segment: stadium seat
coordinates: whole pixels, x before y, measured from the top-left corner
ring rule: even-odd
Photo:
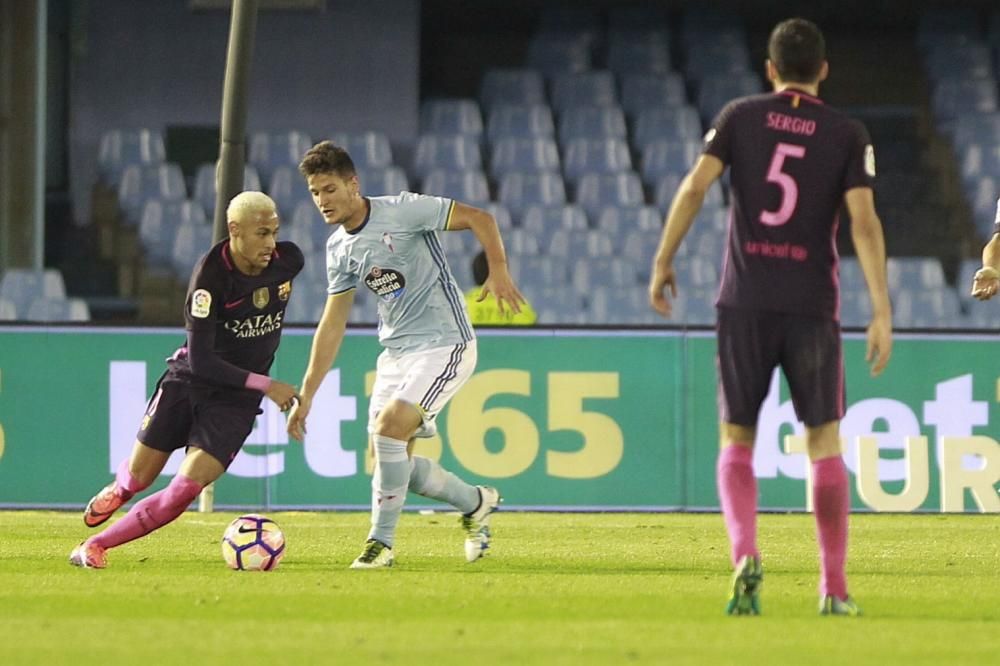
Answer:
[[[666,174],[656,185],[654,196],[655,205],[664,212],[668,211],[673,198],[677,191],[685,173]],[[703,209],[716,209],[723,208],[725,204],[723,189],[721,183],[717,183],[707,191],[702,205]]]
[[[587,296],[588,306],[587,310],[589,323],[600,325],[652,325],[668,323],[649,307],[646,290],[633,287],[596,286]]]
[[[621,237],[639,231],[645,232],[650,231],[658,233],[662,230],[663,216],[656,207],[644,205],[634,206],[613,206],[605,207],[600,213],[597,219],[597,229],[614,236]]]
[[[423,182],[421,192],[425,194],[449,198],[459,202],[474,206],[480,207],[490,202],[489,187],[485,174],[479,170],[455,171],[436,169],[427,174]]]
[[[968,186],[980,177],[1000,178],[1000,143],[995,144],[975,143],[967,146],[961,158],[961,175],[964,183]]]
[[[677,283],[679,287],[693,288],[714,288],[718,286],[720,278],[719,269],[720,262],[719,258],[709,258],[701,256],[688,254],[687,256],[679,257],[675,264],[675,269],[677,277]]]
[[[519,285],[565,285],[569,278],[568,262],[565,258],[557,257],[520,255],[511,256],[510,271],[512,276]]]
[[[587,215],[581,207],[574,205],[558,205],[536,205],[528,206],[523,213],[521,220],[521,227],[540,236],[549,234],[559,229],[584,231],[589,229]]]
[[[550,108],[545,104],[522,105],[498,104],[489,112],[487,124],[487,136],[491,144],[495,145],[500,140],[504,138],[530,138],[553,137],[555,133],[555,126]]]
[[[644,146],[658,140],[699,140],[702,136],[702,128],[701,121],[696,110],[689,106],[678,106],[666,108],[641,110],[633,123],[632,144],[635,149],[640,152]]]
[[[4,298],[0,298],[0,321],[14,321],[18,319],[17,309],[14,303]]]
[[[356,169],[361,191],[365,196],[395,195],[403,191],[409,191],[409,183],[405,172],[399,167],[392,166],[388,167],[364,169],[360,168]]]
[[[473,99],[462,98],[458,99],[432,99],[424,101],[421,106],[420,119],[420,129],[422,134],[453,135],[457,134],[478,137],[483,133],[483,122],[478,103]]]
[[[493,216],[498,226],[502,231],[513,227],[513,222],[511,214],[507,207],[499,203],[492,203],[492,202],[481,207]]]
[[[515,220],[520,221],[523,210],[528,206],[537,204],[544,205],[562,204],[566,203],[566,190],[562,176],[558,172],[550,171],[539,172],[518,172],[505,174],[500,182],[498,196],[499,202],[508,208]]]
[[[334,228],[327,224],[319,211],[312,202],[303,201],[298,204],[291,217],[284,221],[283,233],[291,227],[306,231],[311,238],[311,243],[315,253],[322,255],[322,259],[325,263],[325,252],[326,242]]]
[[[648,280],[652,261],[659,243],[661,235],[661,230],[637,230],[622,236],[619,241],[621,246],[620,255],[631,262],[635,267],[642,283]],[[682,245],[677,257],[683,256],[686,252],[686,248]]]
[[[497,141],[493,148],[491,160],[491,174],[498,180],[508,173],[516,172],[558,171],[560,164],[558,148],[554,139],[547,137],[523,138],[507,137]]]
[[[392,166],[393,160],[391,146],[388,138],[385,133],[377,131],[367,131],[355,134],[343,132],[334,133],[331,138],[333,142],[347,150],[351,157],[356,169],[384,169]]]
[[[538,323],[543,325],[556,324],[578,324],[586,322],[586,312],[583,297],[569,289],[564,285],[552,285],[544,283],[525,283],[520,286],[523,293],[538,315]]]
[[[311,196],[307,183],[295,167],[284,165],[276,168],[270,180],[267,193],[274,201],[282,218],[287,218],[291,216],[298,204],[304,201],[311,201]]]
[[[24,317],[33,301],[41,299],[66,299],[65,282],[60,271],[56,269],[45,269],[41,271],[26,269],[13,268],[7,270],[0,281],[0,298],[13,303],[19,316]]]
[[[946,284],[943,270],[940,261],[935,257],[888,257],[886,265],[888,287],[891,294],[908,289],[919,290],[931,290],[943,288]]]
[[[663,110],[683,106],[687,104],[686,94],[683,79],[677,73],[665,73],[663,74],[619,74],[622,78],[622,92],[621,101],[623,109],[629,116],[634,117],[645,111]]]
[[[575,198],[575,202],[584,208],[590,218],[596,218],[605,207],[614,205],[623,206],[636,206],[644,203],[644,197],[642,184],[637,174],[631,171],[624,171],[619,173],[610,174],[604,173],[587,173],[580,178]]]
[[[281,167],[291,167],[295,170],[305,154],[314,145],[308,134],[297,130],[292,130],[271,133],[259,131],[251,134],[247,161],[256,168],[262,182],[270,183],[277,169]]]
[[[152,198],[145,203],[139,225],[139,238],[147,258],[155,263],[168,263],[172,255],[174,239],[178,228],[183,225],[211,226],[205,210],[198,202],[191,200],[167,201]]]
[[[587,72],[561,75],[554,78],[552,89],[552,107],[558,115],[573,107],[588,106],[616,106],[618,102],[614,75],[609,71],[596,70]]]
[[[871,303],[866,289],[848,288],[842,288],[840,295],[840,322],[843,327],[860,328],[867,327],[871,320],[872,312]]]
[[[615,5],[607,8],[607,24],[610,35],[613,39],[616,35],[637,37],[645,41],[661,41],[669,45],[670,39],[668,28],[670,21],[666,6],[653,5],[625,6]]]
[[[176,277],[184,281],[188,279],[198,259],[212,246],[213,230],[211,225],[203,225],[190,224],[178,226],[174,242],[171,257],[171,263]]]
[[[660,139],[647,144],[642,148],[641,161],[641,174],[643,182],[651,187],[655,187],[667,176],[673,174],[685,174],[695,163],[701,152],[701,143],[695,140],[678,140]]]
[[[563,165],[563,172],[567,182],[574,185],[585,174],[614,174],[630,171],[632,167],[631,157],[625,141],[620,139],[581,139],[571,140],[564,148]]]
[[[611,257],[615,251],[614,241],[611,236],[599,231],[574,230],[558,229],[552,235],[548,247],[548,256],[561,257],[567,260],[577,259],[587,257]]]
[[[867,289],[863,272],[861,268],[859,260],[855,257],[841,257],[839,261],[839,273],[838,278],[841,291],[863,291]]]
[[[41,322],[85,322],[90,321],[90,312],[86,302],[78,298],[43,298],[32,302],[25,317],[26,321]]]
[[[520,68],[494,68],[486,71],[483,77],[480,92],[480,101],[483,109],[490,111],[500,104],[507,105],[545,105],[547,101],[545,91],[544,81],[540,72],[536,70]]]
[[[998,111],[998,99],[996,82],[991,79],[960,79],[938,81],[934,88],[932,95],[932,108],[938,121],[945,121],[950,120],[961,114],[973,112],[984,113]]]
[[[625,140],[627,135],[627,131],[624,113],[619,106],[579,106],[565,109],[561,115],[558,125],[558,133],[560,142],[564,145],[577,138],[594,139],[615,138]]]
[[[482,168],[482,161],[480,148],[477,139],[461,135],[422,135],[417,142],[412,172],[420,178],[425,178],[432,170],[443,169],[452,171],[471,170],[477,170]]]
[[[136,226],[146,201],[153,198],[168,200],[182,200],[186,198],[186,188],[183,175],[179,166],[173,163],[166,163],[152,166],[129,165],[122,174],[118,191],[118,200],[122,215],[122,221],[129,226]]]
[[[984,113],[962,113],[955,117],[952,132],[952,141],[957,154],[961,155],[964,148],[970,145],[979,143],[989,145],[1000,145],[1000,112],[986,112]]]
[[[706,127],[711,125],[717,115],[727,103],[737,98],[757,94],[763,92],[763,85],[760,78],[756,74],[748,72],[724,74],[705,79],[700,83],[697,96],[697,107],[703,123]]]
[[[548,36],[547,38],[536,36],[529,44],[528,53],[526,63],[530,68],[536,70],[546,77],[552,78],[568,74],[575,74],[587,71],[591,66],[591,58],[590,47],[586,38],[582,39],[573,36],[565,37],[558,37]]]
[[[165,162],[166,157],[165,144],[162,134],[156,130],[145,128],[128,130],[124,129],[113,129],[102,134],[99,145],[98,160],[99,180],[111,187],[117,187],[123,172],[129,165],[154,166]]]
[[[203,163],[197,168],[194,186],[193,199],[203,208],[206,213],[211,213],[213,217],[216,204],[216,165],[212,163]],[[252,165],[247,164],[244,168],[244,173],[243,190],[263,191],[259,175]]]
[[[519,228],[514,228],[507,233],[504,238],[506,249],[509,255],[514,256],[538,256],[540,253],[540,246],[538,237],[523,229]]]
[[[688,52],[684,68],[688,78],[700,82],[713,78],[729,76],[741,76],[752,72],[751,62],[745,40],[737,38],[720,39],[710,38]]]
[[[958,46],[950,44],[939,44],[932,46],[925,56],[925,65],[928,76],[932,82],[954,79],[987,79],[994,78],[991,48],[986,43],[969,43]]]
[[[630,261],[619,257],[604,256],[600,257],[579,257],[572,264],[571,284],[578,293],[586,295],[598,287],[605,286],[615,287],[622,290],[639,288],[636,267]]]
[[[631,73],[657,74],[662,75],[671,72],[671,66],[668,43],[654,40],[636,40],[619,38],[610,42],[607,56],[608,68],[619,76]]]

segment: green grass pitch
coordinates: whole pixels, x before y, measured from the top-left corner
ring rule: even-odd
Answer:
[[[996,664],[1000,650],[1000,516],[853,515],[848,567],[851,590],[866,612],[862,619],[817,616],[817,559],[811,515],[763,515],[759,524],[765,575],[762,617],[728,617],[722,614],[730,575],[722,518],[712,514],[496,514],[492,552],[482,561],[466,565],[456,516],[404,514],[397,536],[397,566],[391,570],[353,571],[346,567],[361,548],[368,516],[360,513],[274,513],[288,540],[287,556],[273,573],[232,572],[223,566],[218,541],[235,513],[185,514],[175,523],[146,538],[110,552],[108,570],[81,570],[68,565],[69,550],[88,534],[78,513],[2,512],[0,522],[0,664],[26,664],[486,664],[738,664],[961,665]]]

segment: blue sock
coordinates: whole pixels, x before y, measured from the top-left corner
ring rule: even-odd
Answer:
[[[463,513],[470,513],[478,508],[480,501],[480,493],[476,487],[465,482],[452,473],[444,469],[436,462],[424,457],[413,456],[409,484],[409,490],[422,496],[449,503]]]
[[[395,530],[405,501],[410,475],[410,462],[407,455],[407,442],[380,435],[373,435],[376,458],[376,468],[373,480],[371,530],[368,538],[377,540],[391,547],[394,541]]]

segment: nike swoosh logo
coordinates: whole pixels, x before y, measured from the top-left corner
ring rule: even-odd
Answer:
[[[256,532],[258,528],[254,527],[249,528],[242,526],[241,525],[238,529],[238,533],[243,533]]]
[[[247,299],[245,297],[234,301],[225,303],[224,306],[227,310],[235,307]]]

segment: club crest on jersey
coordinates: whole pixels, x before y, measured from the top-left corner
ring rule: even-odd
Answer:
[[[292,281],[287,281],[279,285],[277,294],[280,301],[284,301],[288,300],[292,291]]]
[[[262,309],[266,307],[270,300],[269,287],[262,287],[257,289],[253,293],[253,304],[258,309]]]
[[[391,253],[394,253],[394,248],[392,242],[392,238],[391,234],[387,232],[383,232],[381,239],[382,243],[385,244]]]
[[[381,298],[387,301],[398,299],[404,294],[406,281],[404,276],[398,271],[394,269],[384,269],[376,266],[371,269],[369,273],[365,276],[364,280],[369,289]]]
[[[191,302],[191,315],[196,318],[207,318],[210,314],[212,298],[210,292],[204,289],[198,289],[193,292]]]

